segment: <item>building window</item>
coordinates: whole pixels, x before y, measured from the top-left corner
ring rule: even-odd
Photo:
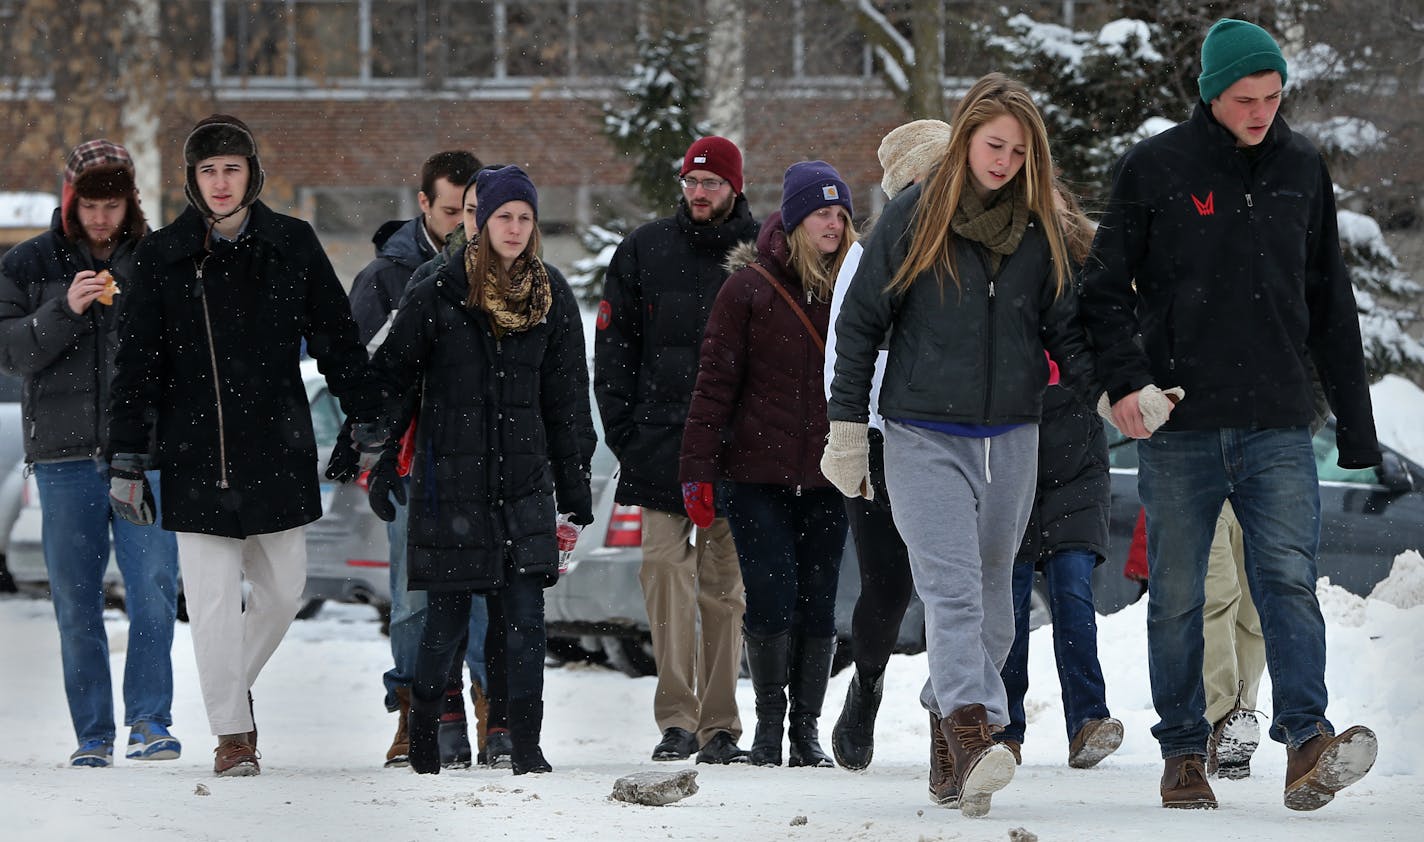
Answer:
[[[639,0],[211,0],[222,29],[212,35],[221,59],[219,81],[281,80],[308,83],[352,82],[361,83],[418,82],[425,85],[458,84],[464,80],[566,78],[606,78],[625,74],[634,58]]]

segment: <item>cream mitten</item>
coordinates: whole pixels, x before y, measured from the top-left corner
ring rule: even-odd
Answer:
[[[824,475],[847,497],[862,496],[873,500],[874,490],[870,481],[868,427],[866,423],[832,420],[820,466]]]
[[[1141,389],[1138,396],[1139,410],[1149,434],[1153,433],[1166,422],[1172,409],[1185,395],[1184,389],[1180,387],[1170,388],[1164,391],[1153,384],[1149,384]],[[1107,422],[1112,423],[1112,406],[1105,391],[1099,397],[1097,411]]]

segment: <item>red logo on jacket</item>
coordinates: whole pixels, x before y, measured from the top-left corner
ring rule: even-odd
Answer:
[[[1200,200],[1194,194],[1191,197],[1197,211],[1200,216],[1209,216],[1214,214],[1214,197],[1213,192],[1209,192],[1205,200]]]
[[[611,306],[607,300],[600,301],[597,316],[596,327],[599,331],[605,329],[611,322]]]

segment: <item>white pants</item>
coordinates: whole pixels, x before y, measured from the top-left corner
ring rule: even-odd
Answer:
[[[297,612],[305,585],[307,560],[303,526],[288,530],[240,539],[185,532],[177,533],[179,562],[200,684],[212,734],[217,735],[240,734],[254,729],[247,693],[286,633]],[[243,579],[251,586],[243,609]]]

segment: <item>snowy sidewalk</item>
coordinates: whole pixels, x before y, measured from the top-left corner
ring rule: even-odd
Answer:
[[[546,672],[545,751],[556,773],[515,778],[506,771],[472,770],[424,777],[380,767],[395,721],[382,707],[380,677],[390,657],[372,610],[330,604],[316,620],[296,623],[254,690],[264,773],[253,779],[216,779],[211,775],[212,740],[206,733],[187,626],[179,625],[174,651],[176,692],[174,733],[184,740],[186,754],[176,762],[142,764],[120,759],[110,770],[69,769],[64,762],[74,745],[61,685],[55,625],[49,602],[0,600],[0,673],[6,677],[0,724],[7,738],[0,759],[0,808],[6,840],[255,839],[270,840],[593,839],[1006,840],[1012,828],[1022,827],[1043,839],[1257,840],[1414,839],[1424,821],[1419,762],[1424,751],[1424,606],[1406,609],[1325,587],[1320,597],[1329,624],[1331,716],[1338,728],[1361,721],[1381,736],[1381,758],[1371,775],[1316,814],[1295,814],[1281,806],[1284,749],[1269,741],[1257,752],[1250,780],[1214,782],[1221,810],[1179,813],[1156,806],[1161,764],[1152,738],[1142,602],[1100,622],[1100,639],[1110,707],[1128,728],[1123,748],[1095,770],[1069,770],[1049,631],[1042,628],[1033,636],[1025,763],[1009,788],[994,798],[991,815],[976,821],[927,803],[927,718],[916,702],[925,658],[896,656],[889,666],[874,763],[868,771],[698,766],[700,793],[668,808],[639,807],[608,800],[614,779],[629,772],[685,766],[647,760],[658,735],[650,714],[654,682],[595,668],[553,668]],[[851,674],[834,677],[821,727],[825,744]],[[746,730],[752,727],[752,688],[745,680],[738,691]],[[112,611],[107,622],[116,651],[121,649],[127,622]],[[1424,586],[1424,563],[1412,571],[1415,594]],[[117,687],[124,655],[113,654]]]

